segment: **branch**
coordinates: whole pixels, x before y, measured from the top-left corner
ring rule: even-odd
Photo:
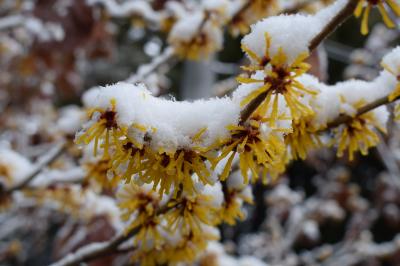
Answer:
[[[348,2],[344,8],[333,17],[331,21],[329,21],[318,35],[317,35],[310,41],[309,48],[310,51],[314,50],[317,46],[339,26],[348,18],[352,15],[358,3],[358,0],[348,0]]]
[[[63,142],[58,144],[46,154],[40,158],[39,157],[38,161],[32,170],[30,174],[19,183],[11,187],[6,189],[3,193],[8,193],[8,194],[21,189],[28,185],[45,167],[53,162],[62,154],[63,154],[65,149],[66,144],[63,140]]]
[[[241,112],[240,115],[240,119],[239,124],[242,124],[248,120],[248,119],[251,115],[261,104],[265,99],[269,92],[268,90],[260,94],[247,105],[245,107]]]
[[[355,115],[356,116],[342,115],[338,116],[335,120],[332,121],[327,124],[327,128],[333,128],[338,126],[342,124],[350,122],[353,118],[359,116],[372,110],[378,107],[395,101],[399,99],[400,99],[400,96],[396,98],[392,101],[389,101],[388,96],[384,96],[370,103],[365,105],[359,109]]]
[[[103,256],[108,255],[108,253],[118,251],[118,247],[123,243],[135,235],[141,230],[141,226],[135,228],[128,232],[122,232],[117,235],[109,241],[93,243],[87,245],[82,247],[76,251],[67,255],[63,258],[56,262],[51,264],[50,266],[76,266],[81,264],[79,263],[87,262],[92,260]],[[167,204],[159,210],[156,215],[161,215],[176,207],[178,205],[169,206]],[[130,251],[132,249],[127,249]]]
[[[174,50],[172,47],[168,47],[164,49],[164,50],[161,54],[153,59],[150,63],[140,66],[136,73],[128,78],[126,81],[129,82],[138,82],[142,81],[151,74],[161,67],[167,64],[174,59],[174,54],[175,56]]]

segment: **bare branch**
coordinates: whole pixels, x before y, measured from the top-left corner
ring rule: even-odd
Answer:
[[[172,61],[175,57],[174,49],[172,47],[168,47],[164,49],[163,53],[153,59],[150,63],[140,66],[137,72],[126,80],[128,82],[138,82],[142,81],[151,74],[161,67],[167,64]]]
[[[86,262],[103,256],[109,253],[114,251],[123,243],[127,240],[134,236],[140,229],[140,227],[136,227],[136,228],[129,232],[123,232],[117,235],[109,241],[89,244],[79,249],[75,252],[69,254],[62,259],[50,265],[51,266],[71,266],[78,265],[82,262]]]
[[[29,184],[45,167],[55,161],[64,152],[66,143],[64,141],[60,143],[59,143],[52,149],[46,154],[42,157],[38,159],[38,161],[35,166],[26,178],[25,178],[19,183],[5,190],[4,193],[11,193],[17,190],[19,190],[23,188]]]
[[[109,241],[93,243],[87,245],[83,247],[74,252],[67,255],[60,260],[56,262],[51,264],[50,266],[73,266],[78,265],[83,262],[87,262],[92,260],[109,254],[116,251],[118,252],[118,247],[126,241],[135,235],[140,231],[141,227],[140,226],[135,228],[128,232],[122,232],[117,235]],[[169,206],[167,204],[159,210],[156,215],[161,215],[178,206],[176,205]],[[126,249],[130,251],[132,249]]]

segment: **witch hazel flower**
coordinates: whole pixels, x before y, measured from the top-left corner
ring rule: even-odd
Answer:
[[[228,176],[230,172],[234,158],[237,154],[239,157],[239,165],[246,185],[249,181],[249,172],[254,180],[257,180],[260,175],[260,169],[265,183],[266,183],[266,174],[271,170],[278,167],[282,162],[281,158],[285,151],[285,148],[282,136],[282,132],[288,132],[286,131],[269,129],[261,117],[252,117],[249,121],[242,125],[234,126],[229,126],[231,136],[227,143],[222,147],[220,155],[213,161],[214,167],[221,161],[226,164],[220,176],[220,180],[225,180]],[[226,158],[228,160],[222,160]]]
[[[265,99],[255,112],[259,115],[271,117],[270,126],[274,127],[279,113],[284,109],[289,109],[289,113],[292,119],[297,120],[304,116],[312,115],[313,111],[308,102],[310,96],[314,96],[319,92],[307,88],[300,83],[296,78],[302,75],[308,71],[309,67],[304,61],[309,55],[309,46],[311,41],[326,24],[347,2],[346,0],[341,0],[314,15],[283,15],[267,18],[251,26],[251,32],[242,39],[242,49],[246,54],[250,61],[250,65],[242,68],[249,73],[248,77],[239,76],[238,81],[240,85],[236,94],[237,101],[239,99],[243,107],[262,95]],[[280,98],[283,103],[280,107]],[[247,95],[243,92],[247,90]]]
[[[336,143],[338,147],[338,156],[342,156],[347,149],[349,156],[353,160],[355,151],[360,151],[365,155],[369,148],[375,146],[379,140],[377,131],[385,132],[388,113],[385,108],[377,109],[364,114],[359,115],[358,111],[368,104],[388,96],[390,101],[394,100],[398,95],[397,89],[398,85],[395,75],[395,71],[398,60],[396,57],[398,47],[384,57],[383,63],[384,69],[375,79],[369,82],[361,80],[349,80],[344,82],[340,82],[331,86],[320,83],[315,77],[305,74],[297,78],[305,87],[319,91],[318,95],[310,101],[310,105],[315,112],[312,116],[303,116],[301,120],[291,122],[293,131],[285,136],[285,143],[288,147],[292,158],[306,158],[308,151],[326,145],[326,141],[322,141],[323,133],[327,128],[331,122],[341,116],[346,116],[351,118],[348,122],[341,125],[333,130],[334,136],[330,143]]]
[[[243,207],[244,203],[253,204],[253,197],[252,188],[251,184],[247,183],[240,171],[236,171],[231,174],[226,181],[223,187],[224,199],[225,199],[222,205],[220,215],[222,221],[226,223],[231,225],[235,224],[237,220],[242,220],[246,217]]]
[[[379,137],[376,131],[380,131],[386,134],[386,123],[388,119],[388,113],[386,107],[382,106],[371,111],[356,117],[349,122],[341,125],[334,130],[334,142],[337,143],[337,156],[341,157],[346,150],[348,153],[348,157],[350,161],[354,159],[354,154],[356,151],[360,151],[362,155],[367,155],[369,148],[376,146],[379,142]],[[360,107],[364,104],[359,103],[355,108]]]
[[[369,31],[368,26],[368,21],[371,9],[374,7],[377,7],[382,17],[383,21],[388,28],[394,28],[396,25],[394,21],[391,18],[387,10],[387,9],[391,9],[396,17],[400,17],[400,6],[397,0],[359,0],[358,4],[354,12],[354,14],[357,18],[362,17],[361,28],[361,33],[364,35],[368,34]]]
[[[250,26],[252,24],[263,18],[270,16],[268,15],[276,14],[280,7],[280,1],[276,0],[255,0],[251,1],[239,0],[233,5],[232,4],[231,11],[235,13],[232,18],[229,24],[229,31],[233,36],[237,36],[241,34],[245,34],[249,32]],[[241,9],[238,13],[237,9]]]
[[[195,60],[207,58],[212,54],[222,48],[223,40],[223,36],[222,25],[225,23],[226,17],[225,9],[226,1],[205,1],[202,11],[189,12],[179,19],[172,28],[168,37],[169,44],[174,48],[174,52],[180,57]]]
[[[129,183],[134,175],[136,181],[152,185],[154,190],[158,190],[160,195],[169,194],[172,190],[176,194],[181,187],[189,193],[196,193],[199,181],[203,185],[216,183],[215,177],[211,168],[211,162],[216,154],[208,148],[231,135],[226,126],[238,123],[240,107],[229,98],[213,99],[207,101],[179,102],[154,97],[142,84],[134,85],[126,83],[119,83],[115,85],[90,91],[84,96],[85,103],[91,112],[91,118],[83,132],[78,133],[76,139],[78,143],[89,144],[93,142],[93,148],[95,155],[102,152],[103,160],[111,165],[110,172]]]

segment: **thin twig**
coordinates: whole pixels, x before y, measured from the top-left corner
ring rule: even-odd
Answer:
[[[173,60],[175,56],[174,50],[172,47],[168,47],[164,49],[163,53],[153,59],[150,63],[140,66],[137,72],[126,80],[128,82],[138,82],[142,81],[151,74],[161,67],[167,64]]]
[[[400,174],[400,170],[395,159],[393,152],[389,146],[383,141],[381,141],[381,142],[377,147],[378,153],[381,158],[382,163],[384,164],[389,173],[389,181],[394,185],[399,188],[400,188],[400,178],[399,180]]]
[[[388,96],[384,96],[370,103],[365,105],[359,109],[358,110],[355,116],[343,115],[338,116],[337,118],[327,124],[327,128],[334,128],[340,125],[341,124],[347,123],[354,119],[354,117],[356,117],[368,112],[380,106],[385,105],[391,102],[390,100],[389,102]],[[397,100],[400,99],[400,95],[399,97],[395,98],[392,102]]]
[[[128,232],[122,232],[117,235],[109,241],[93,243],[87,245],[82,247],[76,251],[67,255],[58,261],[49,266],[74,266],[78,265],[83,262],[87,262],[100,257],[107,255],[112,252],[118,251],[118,247],[123,243],[135,235],[141,230],[141,226],[135,228]],[[176,207],[178,205],[169,206],[167,204],[159,210],[156,215],[161,215]],[[132,248],[127,250],[132,251]]]
[[[261,104],[265,99],[269,92],[268,90],[260,94],[247,105],[245,107],[241,112],[240,115],[240,124],[242,124],[246,121],[248,120],[248,119],[251,115]]]
[[[63,142],[58,144],[45,155],[43,157],[39,158],[37,163],[27,177],[25,178],[19,183],[11,187],[6,189],[3,193],[11,193],[15,191],[19,190],[23,188],[29,184],[45,167],[53,162],[64,152],[66,143],[63,141]]]
[[[50,265],[51,266],[70,266],[79,265],[80,263],[89,261],[103,256],[118,249],[118,246],[135,235],[140,229],[140,227],[136,227],[136,228],[127,233],[126,232],[122,232],[109,241],[89,244],[79,249],[75,252],[69,254],[60,260]]]
[[[310,51],[314,50],[320,43],[338,27],[348,18],[352,15],[359,1],[357,0],[349,0],[345,7],[339,12],[336,15],[333,19],[328,22],[319,34],[318,34],[310,41],[309,48]]]

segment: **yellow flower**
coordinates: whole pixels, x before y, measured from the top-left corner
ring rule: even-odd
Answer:
[[[184,262],[192,262],[200,254],[205,250],[209,241],[219,240],[219,235],[215,228],[203,227],[200,235],[195,235],[190,232],[181,236],[177,243],[170,241],[165,241],[160,247],[153,247],[150,249],[145,249],[141,246],[134,250],[131,260],[139,263],[144,266],[169,265],[179,265]]]
[[[119,172],[119,167],[122,165],[126,166],[121,174],[121,178],[128,183],[130,182],[133,175],[139,173],[142,169],[142,162],[146,160],[146,147],[137,143],[137,142],[133,140],[128,137],[128,138],[120,141],[115,147],[115,151],[112,157],[112,163],[111,167],[115,172]]]
[[[11,184],[12,184],[13,177],[12,176],[12,170],[10,166],[2,163],[0,163],[0,184],[3,186],[8,186]]]
[[[129,226],[125,229],[128,231],[135,229],[139,230],[134,239],[135,244],[141,244],[144,249],[149,241],[155,246],[162,241],[158,226],[159,226],[160,220],[156,213],[160,206],[160,199],[158,195],[150,189],[146,189],[131,182],[131,183],[124,185],[121,190],[117,193],[117,197],[119,200],[118,206],[122,211],[122,219],[130,222]]]
[[[253,204],[253,199],[249,197],[243,192],[246,188],[246,186],[240,189],[230,188],[226,186],[224,188],[224,202],[220,212],[220,217],[222,221],[230,225],[234,225],[238,219],[242,220],[245,219],[245,215],[242,210],[243,201],[250,204]]]
[[[400,104],[398,103],[397,103],[394,108],[394,118],[396,121],[400,121]]]
[[[183,234],[187,234],[202,235],[202,224],[213,226],[218,222],[218,207],[214,206],[213,196],[209,195],[205,195],[199,194],[200,195],[188,196],[183,196],[178,199],[172,200],[169,204],[177,206],[170,211],[166,213],[165,218],[168,224],[167,228],[173,232],[173,234],[177,230]]]
[[[160,256],[163,252],[164,251],[157,249],[145,250],[139,249],[135,249],[131,257],[131,261],[134,262],[140,262],[140,266],[154,266],[161,265],[166,261],[161,260]]]
[[[211,184],[214,182],[210,179],[211,171],[207,163],[208,155],[197,151],[187,149],[181,149],[171,154],[165,152],[157,153],[149,150],[146,154],[146,160],[142,161],[140,168],[142,170],[138,174],[140,179],[144,182],[153,184],[153,189],[159,191],[160,195],[170,192],[171,188],[174,188],[175,196],[180,186],[183,186],[183,190],[190,195],[196,192],[195,181],[192,174],[196,174],[200,182],[204,184]]]
[[[193,24],[193,20],[189,19],[186,22],[186,18],[179,21],[174,25],[169,35],[168,40],[169,43],[174,49],[175,54],[182,58],[192,60],[203,60],[207,58],[215,52],[221,49],[223,38],[223,33],[221,29],[221,25],[218,25],[215,21],[211,19],[209,12],[205,12],[201,16],[201,21],[197,24],[191,26],[193,27],[197,27],[190,36],[182,35],[182,31],[186,31],[188,22]]]
[[[281,47],[276,54],[271,57],[270,52],[270,47],[271,39],[266,32],[265,37],[266,48],[264,56],[260,57],[244,45],[241,47],[255,63],[242,68],[245,70],[253,72],[258,71],[263,71],[263,75],[259,78],[254,77],[246,77],[238,76],[237,81],[243,84],[259,84],[259,87],[242,100],[241,104],[243,107],[262,94],[265,94],[265,99],[255,112],[263,117],[272,108],[269,114],[271,127],[275,126],[279,113],[278,107],[279,103],[279,96],[282,96],[291,113],[293,119],[298,119],[304,115],[313,115],[313,110],[299,100],[306,94],[317,95],[316,91],[304,87],[296,78],[304,73],[309,69],[309,65],[303,62],[308,56],[307,52],[300,54],[291,64],[287,64],[287,57]]]
[[[108,189],[113,189],[118,185],[119,178],[115,171],[112,171],[111,163],[111,159],[108,157],[103,157],[100,159],[95,161],[89,162],[84,163],[83,166],[86,171],[86,180],[89,181],[93,180],[101,186],[101,188]]]
[[[233,17],[229,25],[229,30],[232,35],[235,36],[242,34],[242,35],[248,33],[250,27],[249,26],[259,20],[275,13],[279,10],[279,5],[278,1],[274,0],[252,0],[254,1],[249,1],[245,4],[247,5],[243,10]]]
[[[358,4],[354,12],[355,16],[358,17],[362,16],[361,29],[361,33],[364,35],[368,34],[369,31],[368,26],[368,20],[371,9],[373,6],[377,6],[381,15],[386,26],[390,28],[394,28],[395,24],[390,17],[385,7],[386,6],[390,8],[398,18],[400,15],[400,7],[396,0],[359,0]]]
[[[385,128],[382,127],[373,112],[369,112],[353,118],[349,123],[344,124],[340,126],[334,130],[335,135],[334,138],[338,145],[337,156],[341,157],[347,149],[348,150],[349,160],[354,160],[354,152],[360,151],[362,155],[368,155],[368,149],[375,146],[379,143],[379,138],[377,134],[375,129],[378,129],[383,132],[386,132]]]
[[[231,133],[231,140],[229,140],[221,150],[221,155],[213,161],[214,167],[225,157],[229,156],[222,173],[220,177],[220,181],[224,181],[229,175],[233,160],[237,152],[239,155],[239,165],[245,183],[248,183],[249,177],[249,170],[252,174],[254,181],[258,179],[260,170],[266,169],[271,170],[273,166],[278,167],[280,163],[280,159],[285,151],[285,146],[282,139],[275,132],[283,129],[274,130],[267,133],[262,131],[262,123],[264,120],[258,117],[257,118],[253,117],[244,126],[229,126],[228,128]],[[263,176],[263,181],[266,182],[266,176]]]
[[[80,212],[82,203],[81,201],[86,191],[80,188],[76,189],[72,187],[64,185],[52,185],[48,187],[36,188],[28,188],[23,190],[24,195],[35,200],[40,205],[44,204],[49,203],[54,206],[60,211],[64,213],[70,214],[76,217],[81,217]]]
[[[396,99],[400,96],[400,74],[396,74],[399,73],[400,73],[400,65],[399,65],[397,70],[396,70],[392,68],[388,65],[382,62],[381,64],[384,69],[395,76],[397,80],[397,84],[395,88],[392,93],[391,93],[388,98],[390,102]]]
[[[305,159],[309,150],[317,148],[322,146],[317,130],[313,126],[309,118],[305,118],[298,120],[294,120],[292,124],[293,131],[285,136],[285,142],[290,148],[290,152],[293,159]]]
[[[104,155],[106,158],[109,154],[110,146],[113,144],[117,144],[120,137],[124,135],[125,130],[119,127],[116,119],[117,115],[116,108],[116,102],[114,98],[110,103],[112,108],[105,110],[100,110],[98,109],[92,110],[92,116],[99,114],[97,121],[87,128],[81,135],[76,138],[76,143],[80,144],[83,143],[87,145],[94,140],[94,155],[96,157],[99,145],[99,140],[104,140],[104,143],[101,145],[104,151]]]
[[[187,262],[191,262],[206,249],[207,245],[210,241],[219,240],[219,235],[215,233],[216,229],[212,228],[213,230],[203,228],[202,233],[199,235],[193,234],[191,233],[184,235],[177,245],[166,250],[165,255],[166,260],[172,265],[176,265],[178,263]]]

